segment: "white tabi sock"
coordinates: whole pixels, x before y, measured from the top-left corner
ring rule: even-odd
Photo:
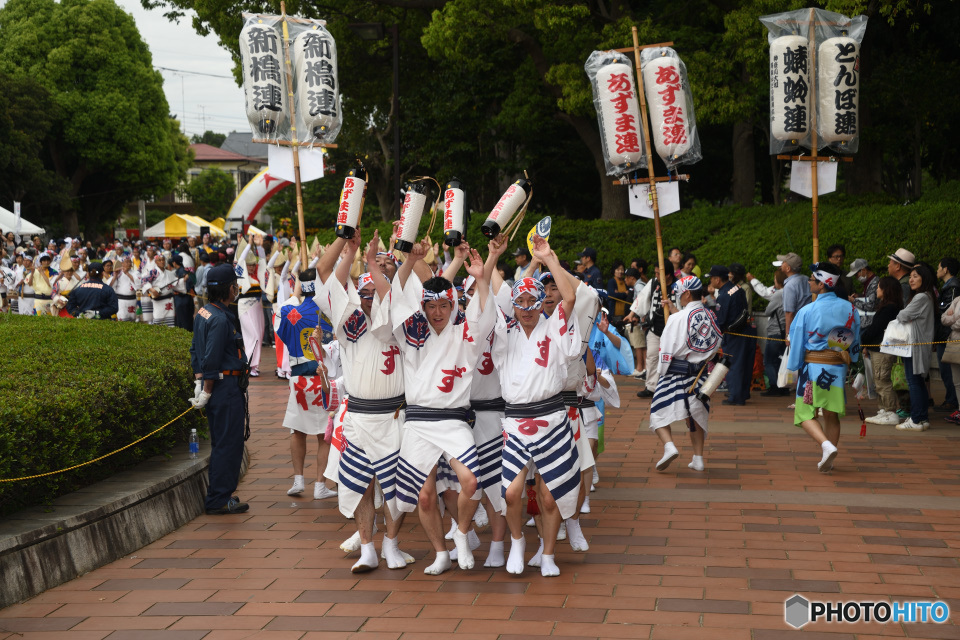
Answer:
[[[532,567],[540,567],[542,554],[544,547],[544,542],[542,538],[539,538],[539,547],[537,551],[532,558],[528,561],[528,565]]]
[[[657,463],[655,468],[659,471],[663,471],[668,467],[673,460],[677,458],[679,454],[675,444],[671,442],[664,443],[664,455]]]
[[[561,541],[566,540],[567,536],[566,526],[564,521],[561,521],[560,527],[559,527],[557,535],[557,541]]]
[[[486,526],[489,522],[488,514],[482,503],[477,506],[478,507],[474,516],[474,522],[478,528],[482,528]]]
[[[457,554],[457,561],[460,568],[464,570],[468,570],[473,568],[475,563],[470,544],[468,540],[468,535],[461,532],[457,529],[454,533],[453,539],[456,546]]]
[[[360,558],[351,568],[351,573],[360,573],[370,571],[377,568],[379,564],[379,559],[373,542],[360,545]]]
[[[458,529],[458,525],[457,521],[451,518],[451,527],[449,531],[445,535],[445,540],[452,540],[453,538],[454,532]]]
[[[397,537],[392,539],[385,535],[383,539],[382,554],[386,561],[389,569],[401,569],[406,567],[407,562],[403,555],[399,550]]]
[[[525,538],[514,539],[511,535],[511,546],[509,556],[506,565],[508,573],[518,575],[522,574],[524,567]]]
[[[541,557],[541,575],[544,577],[554,577],[560,575],[560,571],[555,562],[555,556],[544,554]]]
[[[583,534],[579,520],[575,519],[566,520],[568,536],[568,540],[571,546],[574,551],[585,551],[589,550],[589,546]]]
[[[424,573],[428,575],[438,575],[450,569],[452,565],[451,564],[450,554],[446,551],[436,552],[436,558],[433,564],[424,569]]]
[[[341,542],[340,549],[346,553],[351,553],[358,550],[361,544],[359,531],[357,531],[342,543]]]
[[[688,465],[688,467],[694,470],[699,471],[703,471],[704,467],[703,456],[693,455],[692,460]]]
[[[504,566],[505,562],[504,549],[504,541],[491,541],[490,548],[487,558],[484,564],[485,567],[495,568]]]
[[[298,496],[302,494],[305,489],[305,483],[303,475],[295,475],[292,487],[287,491],[287,495],[292,496]]]

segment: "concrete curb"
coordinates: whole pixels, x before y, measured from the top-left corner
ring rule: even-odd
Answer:
[[[208,484],[209,444],[203,443],[199,459],[193,460],[183,450],[169,457],[157,455],[134,468],[56,500],[50,506],[30,508],[12,515],[0,525],[0,608],[22,601],[122,557],[153,542],[202,514],[204,498]],[[245,446],[241,474],[247,470],[249,453]]]

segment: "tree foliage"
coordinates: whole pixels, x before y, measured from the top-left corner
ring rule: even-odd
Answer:
[[[199,215],[205,219],[212,220],[218,217],[225,217],[236,195],[236,185],[233,177],[228,173],[216,168],[206,168],[191,179],[184,189],[196,207]]]
[[[69,205],[50,201],[40,206],[39,222],[74,235],[82,228],[89,235],[95,235],[102,226],[112,225],[126,201],[170,192],[183,177],[190,161],[187,139],[180,134],[178,124],[170,119],[159,72],[153,69],[151,56],[132,19],[111,0],[10,0],[0,11],[0,70],[19,82],[26,78],[34,79],[45,91],[44,109],[52,114],[49,128],[40,143],[45,151],[40,157],[46,170],[51,171],[69,184]],[[9,96],[14,103],[20,100],[19,94]]]
[[[195,144],[200,143],[209,145],[218,148],[223,144],[226,139],[227,135],[222,133],[219,133],[208,130],[201,135],[195,134],[191,137],[191,143]]]

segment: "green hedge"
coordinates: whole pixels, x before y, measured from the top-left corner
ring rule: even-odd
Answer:
[[[887,255],[902,246],[934,265],[944,256],[960,256],[960,182],[950,182],[925,194],[922,200],[904,205],[881,196],[853,197],[838,193],[821,196],[819,222],[820,258],[826,260],[825,249],[833,243],[845,244],[848,263],[858,257],[866,258],[878,272],[886,271]],[[665,251],[673,245],[694,253],[704,273],[712,265],[739,261],[768,284],[772,284],[773,268],[771,264],[777,253],[796,252],[808,263],[812,260],[812,208],[809,200],[779,206],[735,207],[693,206],[662,218],[662,235]],[[637,256],[654,263],[657,257],[653,220],[634,218],[627,220],[572,220],[554,217],[551,244],[561,259],[574,260],[576,253],[588,245],[598,250],[598,263],[606,278],[610,276],[610,267],[616,258],[627,262]],[[390,224],[368,214],[363,221],[363,236],[368,239],[375,224],[384,238],[390,238]],[[530,210],[510,247],[519,246],[528,230],[547,212]],[[471,216],[466,237],[473,242],[485,241],[479,230],[486,214],[478,213]],[[335,237],[332,229],[319,235],[321,243],[329,243]],[[684,187],[681,183],[681,204],[690,207],[683,199]],[[438,241],[442,234],[434,230],[433,237]]]
[[[188,407],[186,399],[194,394],[189,360],[190,332],[150,325],[1,314],[0,319],[0,350],[4,355],[4,374],[0,380],[0,479],[22,477],[70,467],[115,450],[158,428]],[[169,451],[175,444],[185,442],[191,428],[203,429],[206,423],[197,412],[191,412],[164,430],[125,451],[77,470],[34,480],[0,484],[0,515],[47,502],[59,496],[107,477],[142,460]]]

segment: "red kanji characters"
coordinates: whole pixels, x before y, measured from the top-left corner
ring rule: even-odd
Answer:
[[[611,101],[616,112],[621,114],[626,112],[628,108],[628,102],[633,94],[631,93],[618,93]]]
[[[545,368],[548,366],[549,356],[549,351],[551,339],[550,337],[545,337],[543,341],[538,341],[537,346],[539,347],[540,357],[534,359],[535,363]]]
[[[636,118],[633,115],[624,113],[615,120],[616,130],[619,133],[636,131],[635,122]]]
[[[387,351],[381,352],[385,357],[384,368],[380,372],[386,375],[391,375],[395,370],[395,357],[400,354],[400,348],[396,345],[391,345]]]
[[[639,136],[635,133],[627,133],[623,134],[618,134],[615,136],[616,144],[616,153],[639,152]]]
[[[664,66],[658,68],[656,71],[656,78],[655,80],[656,84],[677,84],[679,89],[679,84],[681,79],[676,68],[671,66]]]
[[[539,428],[548,426],[549,422],[545,420],[538,420],[534,418],[518,418],[518,430],[523,434],[529,436],[535,435],[539,430]]]
[[[441,370],[441,373],[446,374],[441,380],[441,384],[436,388],[445,393],[450,393],[453,388],[454,380],[457,378],[462,378],[463,373],[466,371],[466,367],[460,367],[454,366],[453,370]]]
[[[493,372],[493,366],[492,357],[490,352],[484,352],[482,355],[481,365],[477,368],[477,372],[481,375],[488,375]]]
[[[618,74],[611,74],[608,80],[608,91],[617,92],[629,91],[632,89],[630,81],[628,78],[626,73],[622,73]]]

